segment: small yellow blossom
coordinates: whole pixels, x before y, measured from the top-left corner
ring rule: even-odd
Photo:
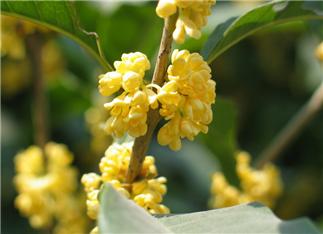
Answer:
[[[147,113],[150,107],[154,109],[158,107],[156,95],[153,91],[145,86],[143,80],[146,70],[150,69],[150,65],[149,61],[145,55],[139,52],[134,52],[136,53],[123,54],[120,61],[116,61],[114,64],[116,70],[100,76],[99,85],[99,91],[104,96],[109,96],[117,92],[122,88],[123,92],[112,101],[104,105],[106,109],[110,111],[110,116],[106,123],[106,127],[105,129],[108,134],[118,137],[123,136],[126,132],[133,137],[138,137],[144,135],[147,130],[147,126],[146,122],[147,118]]]
[[[211,106],[215,101],[215,83],[211,78],[211,69],[199,54],[195,53],[190,54],[188,50],[174,50],[172,57],[172,64],[168,67],[167,74],[168,81],[158,90],[157,98],[161,105],[160,113],[166,120],[170,120],[159,130],[158,137],[158,142],[162,145],[169,145],[170,148],[174,150],[179,150],[181,147],[181,139],[186,138],[192,141],[199,132],[208,133],[208,125],[212,120],[212,111]]]
[[[98,234],[99,232],[97,225],[96,227],[95,227],[91,230],[90,234]]]
[[[215,173],[212,178],[212,185],[211,189],[212,193],[216,196],[215,199],[211,199],[211,207],[218,208],[223,207],[227,207],[232,206],[246,202],[251,201],[251,200],[247,195],[243,194],[236,188],[228,183],[222,173]]]
[[[143,162],[142,167],[137,179],[131,184],[126,183],[126,176],[132,151],[132,142],[119,144],[114,143],[106,150],[105,155],[101,160],[99,164],[100,174],[93,173],[83,174],[81,181],[87,194],[87,210],[88,216],[92,219],[97,219],[98,211],[100,207],[98,199],[98,194],[102,183],[109,183],[119,192],[128,198],[132,200],[152,214],[164,214],[169,213],[169,209],[165,206],[161,204],[163,197],[167,193],[166,182],[166,178],[162,177],[155,178],[159,175],[158,174],[155,164],[154,156],[146,156]],[[91,233],[97,233],[97,228],[94,228]]]
[[[104,96],[110,96],[116,92],[122,87],[126,93],[127,92],[132,93],[140,89],[143,82],[144,74],[145,76],[145,71],[150,69],[150,63],[146,56],[139,52],[134,52],[136,53],[123,54],[120,61],[114,62],[114,66],[116,70],[99,76],[100,80],[99,81],[99,89],[100,93]]]
[[[165,183],[167,181],[165,177],[160,177],[156,179],[143,180],[133,183],[132,192],[132,199],[140,206],[144,208],[150,212],[152,214],[165,214],[169,213],[169,209],[165,206],[161,204],[163,197],[167,190]]]
[[[147,126],[146,122],[147,118],[147,113],[149,109],[149,101],[148,97],[146,93],[142,91],[137,91],[136,93],[130,94],[123,93],[117,97],[111,102],[104,105],[106,109],[110,110],[111,117],[107,120],[105,129],[107,133],[113,135],[117,137],[122,137],[127,131],[131,137],[136,137],[141,136],[145,134],[147,130]]]
[[[81,181],[84,186],[86,192],[91,192],[99,188],[99,187],[101,183],[101,177],[95,173],[89,173],[84,175],[83,176],[81,180]]]
[[[315,51],[315,54],[318,60],[322,62],[323,62],[323,42],[321,42],[317,47]]]
[[[236,171],[240,180],[241,191],[228,183],[222,173],[217,172],[213,176],[211,189],[212,197],[210,201],[210,207],[217,208],[226,207],[248,202],[257,201],[262,203],[270,207],[273,207],[277,199],[282,194],[282,183],[280,177],[279,170],[274,165],[269,163],[264,166],[261,170],[257,170],[250,168],[250,155],[245,152],[239,152],[236,157],[237,161]]]
[[[54,227],[54,233],[60,234],[69,233],[81,233],[85,231],[87,222],[83,215],[84,207],[84,198],[77,193],[77,170],[71,166],[73,156],[64,145],[50,142],[45,145],[44,152],[38,146],[32,146],[16,155],[15,160],[16,174],[14,181],[18,194],[15,200],[15,205],[19,210],[23,216],[28,217],[32,227],[37,228],[45,228]]]
[[[174,14],[178,11],[178,18],[176,24],[176,28],[173,33],[173,37],[176,42],[180,44],[184,42],[185,38],[185,34],[191,37],[196,39],[200,38],[201,34],[201,28],[207,24],[207,18],[211,13],[211,7],[215,4],[215,0],[197,0],[193,1],[181,0],[159,0],[156,10],[157,15],[162,18],[166,18]]]

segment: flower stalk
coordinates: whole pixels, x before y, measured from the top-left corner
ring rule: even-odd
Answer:
[[[301,132],[314,117],[322,110],[323,106],[323,80],[320,85],[316,90],[309,100],[290,121],[281,131],[274,139],[268,147],[263,152],[260,156],[258,161],[255,165],[259,168],[263,167],[267,162],[271,162],[277,159],[278,157],[288,146]]]
[[[150,109],[148,113],[147,122],[148,128],[146,134],[142,136],[135,139],[133,147],[132,152],[131,158],[126,178],[127,182],[129,183],[133,182],[139,173],[145,156],[153,134],[154,130],[161,118],[157,109],[154,110]],[[172,35],[175,29],[176,23],[178,16],[179,15],[175,14],[165,19],[161,41],[156,64],[152,80],[152,83],[161,86],[165,81],[165,76],[167,69],[169,57],[173,40]]]
[[[31,63],[31,68],[33,80],[34,88],[34,104],[32,108],[33,115],[34,133],[34,141],[36,145],[43,149],[48,139],[47,118],[48,118],[47,109],[47,100],[45,92],[45,86],[43,77],[42,64],[42,47],[43,41],[39,34],[36,32],[27,36],[26,41],[26,47],[28,51]]]

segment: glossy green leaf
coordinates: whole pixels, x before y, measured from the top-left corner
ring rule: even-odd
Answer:
[[[315,20],[313,19],[323,20],[323,2],[319,1],[275,1],[260,6],[251,10],[239,17],[233,17],[222,23],[217,26],[205,44],[201,52],[204,58],[210,63],[224,52],[237,43],[248,36],[260,30],[276,25],[289,22],[301,20]]]
[[[2,14],[14,16],[29,20],[35,23],[42,25],[67,36],[78,43],[93,55],[100,63],[100,64],[108,70],[112,70],[111,66],[104,58],[100,52],[101,48],[98,46],[97,41],[95,34],[86,32],[80,25],[80,20],[74,7],[73,3],[69,1],[2,1],[1,8],[1,12]]]

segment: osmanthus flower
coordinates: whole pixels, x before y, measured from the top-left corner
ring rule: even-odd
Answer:
[[[81,180],[87,194],[87,206],[88,216],[92,219],[96,219],[97,217],[100,205],[98,199],[98,195],[102,183],[110,183],[115,189],[128,198],[132,200],[152,214],[164,214],[169,213],[169,209],[165,206],[161,204],[164,196],[167,190],[166,187],[166,178],[162,177],[157,178],[158,174],[155,164],[154,157],[150,156],[146,156],[143,162],[142,167],[137,179],[133,183],[129,184],[126,181],[126,175],[130,160],[132,149],[132,143],[124,143],[120,144],[114,143],[106,150],[105,155],[101,160],[99,164],[100,174],[92,173],[84,174]],[[92,230],[92,233],[97,233],[97,227]]]
[[[185,39],[185,34],[191,37],[196,39],[200,38],[201,34],[201,28],[207,24],[207,18],[211,13],[211,7],[215,4],[215,0],[159,0],[156,10],[157,15],[162,18],[166,18],[178,12],[178,18],[176,24],[176,28],[173,34],[173,39],[178,43],[183,43]]]
[[[45,228],[54,227],[54,233],[82,233],[86,230],[87,223],[85,213],[84,201],[82,195],[77,192],[77,170],[71,166],[73,156],[64,145],[50,142],[45,145],[44,153],[38,146],[32,146],[16,155],[15,160],[16,174],[14,181],[18,194],[15,200],[15,205],[24,217],[28,217],[32,227],[37,228]]]
[[[277,199],[281,195],[283,186],[278,168],[269,162],[261,169],[257,170],[250,167],[250,155],[245,152],[239,152],[236,157],[237,163],[236,169],[240,182],[241,190],[230,185],[226,180],[223,174],[218,172],[213,175],[212,180],[211,192],[212,196],[210,202],[210,207],[217,208],[226,207],[248,202],[257,201],[262,203],[270,207],[274,206]]]
[[[147,123],[146,125],[147,114],[149,107],[153,108],[157,108],[158,106],[156,95],[153,91],[145,86],[143,80],[146,70],[150,69],[150,65],[149,61],[145,55],[139,52],[134,52],[136,53],[123,54],[120,61],[114,62],[115,71],[106,73],[106,74],[99,76],[99,91],[104,96],[110,96],[122,89],[122,93],[110,102],[105,104],[105,106],[110,112],[111,117],[107,120],[106,127],[107,133],[118,137],[123,136],[126,132],[133,137],[138,137],[144,135],[147,130]]]
[[[216,172],[212,177],[212,184],[211,189],[212,197],[210,201],[210,206],[213,208],[217,208],[228,207],[243,203],[250,201],[250,199],[247,195],[243,194],[242,193],[239,189],[229,184],[223,174],[219,172]]]
[[[320,61],[323,62],[323,42],[321,42],[317,47],[315,51],[316,58]]]
[[[280,174],[277,168],[272,164],[268,163],[260,170],[255,170],[250,167],[250,155],[245,152],[240,152],[237,156],[237,166],[236,168],[239,179],[240,177],[242,190],[251,197],[252,200],[258,201],[262,202],[270,207],[272,207],[277,198],[282,192],[282,183],[280,178]]]
[[[157,98],[161,105],[160,114],[164,119],[169,121],[158,131],[158,142],[162,145],[167,145],[174,150],[179,150],[181,147],[181,139],[186,138],[192,141],[199,132],[208,133],[208,125],[212,120],[212,111],[211,106],[215,101],[215,83],[211,78],[211,70],[208,65],[198,53],[194,53],[190,54],[188,50],[174,50],[172,57],[172,64],[168,67],[167,74],[167,82],[160,88],[154,86],[158,91]]]

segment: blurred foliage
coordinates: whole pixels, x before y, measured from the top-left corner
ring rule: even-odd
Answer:
[[[163,21],[155,15],[155,5],[153,2],[147,3],[134,2],[133,4],[122,4],[122,2],[110,3],[112,2],[96,2],[92,3],[84,1],[77,1],[75,4],[78,14],[83,15],[80,23],[86,30],[97,32],[102,42],[103,49],[109,61],[114,61],[120,58],[122,53],[128,53],[134,51],[139,51],[146,54],[151,59],[157,52],[163,24]],[[110,6],[112,3],[114,10],[111,11]]]
[[[236,141],[237,135],[237,128],[236,124],[237,120],[237,115],[236,108],[232,102],[218,98],[213,108],[213,121],[210,125],[208,134],[200,136],[203,140],[206,145],[213,153],[219,161],[223,172],[228,181],[235,185],[238,185],[238,180],[237,176],[235,172],[235,160],[234,156],[237,149],[237,145]]]
[[[186,142],[180,152],[174,153],[154,142],[150,147],[150,153],[156,156],[159,174],[168,178],[168,192],[164,203],[177,213],[206,210],[212,173],[221,169],[233,183],[237,183],[234,168],[233,151],[238,148],[247,150],[256,158],[276,134],[308,99],[317,85],[322,79],[322,67],[314,56],[315,48],[323,38],[322,29],[322,21],[304,22],[286,24],[261,31],[253,36],[243,40],[212,62],[212,73],[217,83],[217,94],[219,98],[214,106],[214,120],[207,135],[200,136],[196,143]],[[47,93],[49,101],[51,140],[67,144],[76,156],[75,164],[82,173],[97,170],[97,164],[101,155],[94,155],[90,148],[90,133],[86,126],[84,114],[95,102],[97,76],[102,68],[77,44],[61,35],[53,35],[51,39],[57,44],[64,68],[51,79],[47,80]],[[155,16],[155,2],[97,2],[75,1],[77,14],[81,15],[81,24],[87,31],[96,31],[100,36],[103,48],[108,60],[113,61],[124,52],[140,51],[155,59],[162,27],[162,20]],[[298,138],[288,148],[281,156],[277,163],[282,172],[285,188],[275,213],[283,219],[304,216],[308,216],[322,224],[323,212],[323,132],[323,113],[321,112]],[[2,215],[3,233],[35,233],[13,207],[13,200],[15,193],[12,183],[13,173],[13,157],[17,152],[33,143],[33,127],[31,113],[33,92],[32,83],[26,81],[25,72],[16,78],[17,85],[24,84],[12,95],[2,92],[1,132],[2,140],[1,148]],[[216,24],[227,17],[239,14],[252,6],[222,2],[218,3],[210,20],[210,26],[206,28],[202,38],[197,41],[189,40],[182,46],[192,51],[199,51]],[[1,79],[3,84],[7,64],[21,63],[22,61],[13,61],[6,57],[1,58]],[[15,72],[24,70],[19,68]]]

